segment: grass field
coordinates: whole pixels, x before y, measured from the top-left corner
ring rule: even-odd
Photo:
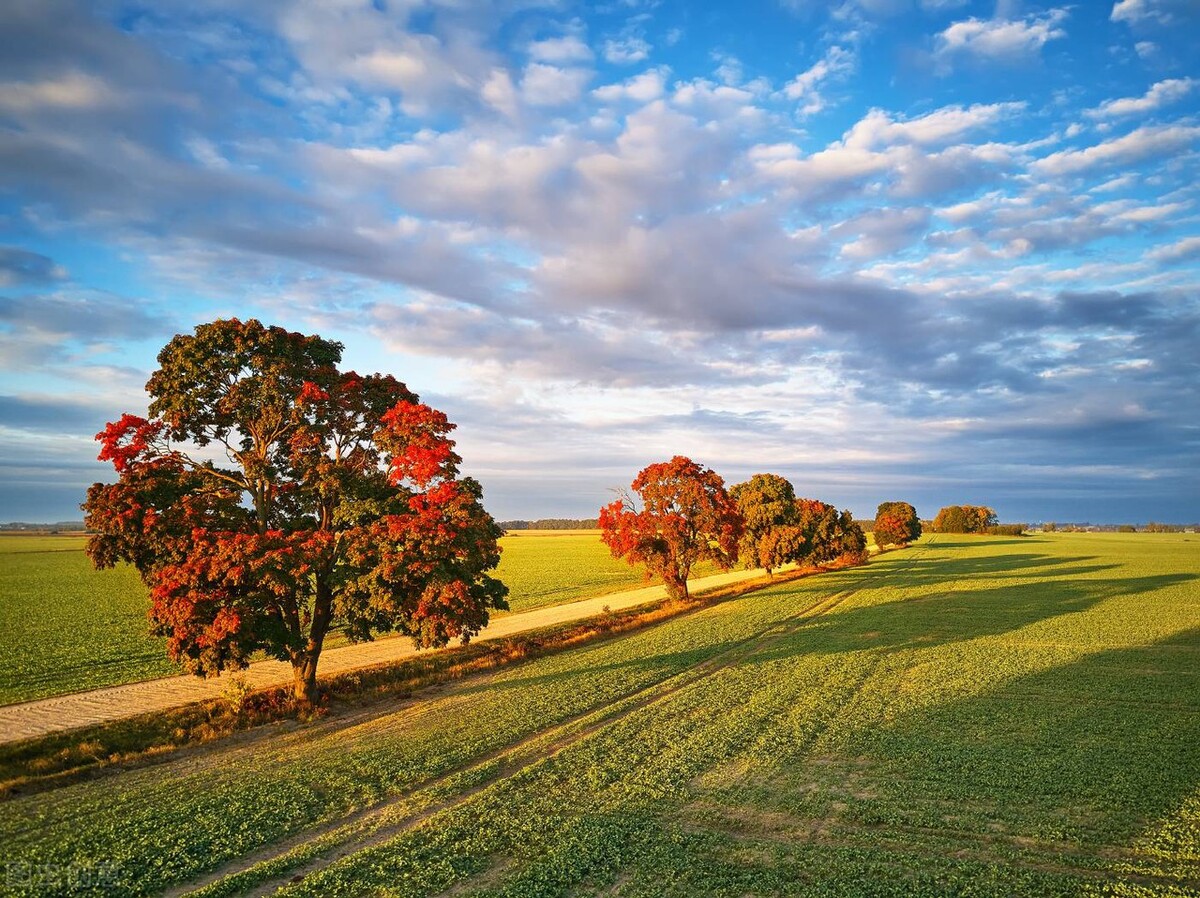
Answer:
[[[130,567],[94,572],[84,555],[82,537],[35,535],[0,536],[0,645],[22,649],[0,652],[0,705],[178,673],[178,668],[166,660],[165,641],[148,636],[146,590]],[[509,586],[511,611],[522,611],[642,585],[642,572],[612,557],[595,532],[522,531],[502,539],[503,555],[497,574]],[[346,642],[337,631],[326,641],[329,649]]]
[[[0,535],[0,674],[0,704],[176,673],[176,668],[167,660],[163,641],[148,636],[146,591],[131,567],[95,572],[83,552],[84,538],[70,536]]]
[[[464,681],[411,704],[282,728],[164,763],[0,804],[0,832],[13,893],[46,894],[45,871],[74,886],[100,878],[133,895],[189,884],[215,896],[283,886],[282,895],[886,895],[1200,895],[1200,544],[1189,536],[1065,534],[1024,539],[938,537],[856,569],[773,587],[625,636]]]

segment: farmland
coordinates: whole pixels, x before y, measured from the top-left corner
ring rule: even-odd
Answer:
[[[147,635],[147,593],[133,569],[126,566],[95,572],[83,553],[84,538],[67,536],[16,535],[0,537],[0,645],[23,647],[21,652],[0,652],[0,704],[9,703],[173,674],[179,669],[166,658],[165,641]],[[643,574],[622,561],[613,559],[595,531],[569,533],[525,531],[501,539],[504,552],[497,574],[510,588],[509,604],[514,612],[640,586]],[[327,642],[329,648],[346,642],[336,631]]]
[[[148,636],[146,592],[133,568],[126,567],[96,572],[83,552],[84,538],[67,536],[6,535],[0,538],[0,646],[0,704],[175,673],[177,668],[166,658],[164,641]]]
[[[39,894],[82,884],[102,880],[135,895],[189,884],[217,896],[282,885],[284,895],[394,894],[615,895],[1200,895],[1200,543],[1187,536],[1066,534],[1025,539],[936,537],[858,568],[784,584],[697,611],[652,628],[476,677],[411,703],[281,728],[164,763],[0,804],[0,843],[7,845],[10,890]]]

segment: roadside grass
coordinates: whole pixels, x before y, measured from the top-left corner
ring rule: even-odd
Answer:
[[[108,863],[129,895],[203,886],[207,896],[282,889],[281,895],[808,895],[1200,895],[1200,553],[1185,539],[1137,534],[1120,540],[1068,534],[1022,539],[932,539],[859,568],[773,586],[638,631],[465,679],[413,703],[304,727],[0,804],[0,842],[21,869],[92,869]]]

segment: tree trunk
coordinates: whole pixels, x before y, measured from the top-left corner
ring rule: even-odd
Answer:
[[[293,693],[296,701],[300,704],[306,706],[311,706],[316,703],[318,696],[316,679],[317,667],[317,657],[307,652],[292,660],[294,679]]]

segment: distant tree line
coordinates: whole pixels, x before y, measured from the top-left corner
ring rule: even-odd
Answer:
[[[551,518],[547,519],[500,521],[499,526],[505,530],[558,530],[597,529],[599,525],[597,518],[581,519],[559,518]]]
[[[1141,527],[1131,524],[1109,525],[1098,525],[1087,523],[1068,523],[1046,522],[1041,525],[1040,529],[1044,532],[1125,532],[1170,533],[1190,533],[1200,530],[1200,524],[1171,524],[1159,523],[1151,521]]]
[[[31,531],[44,532],[49,531],[82,532],[86,529],[83,521],[62,521],[50,523],[15,522],[0,523],[0,531]]]

